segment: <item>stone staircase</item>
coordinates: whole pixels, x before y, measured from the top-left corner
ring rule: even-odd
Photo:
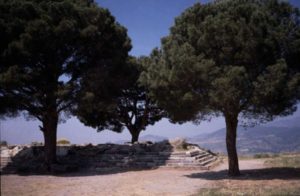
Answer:
[[[208,170],[218,162],[218,157],[214,154],[199,148],[200,149],[196,149],[189,151],[176,152],[169,151],[171,152],[147,152],[143,154],[131,154],[133,155],[110,153],[105,153],[101,156],[95,157],[88,162],[93,163],[90,168],[95,168],[101,170],[101,168],[116,168],[114,167],[121,168],[155,168],[159,167],[168,168],[182,168],[199,169]]]
[[[2,157],[1,155],[1,160],[0,165],[1,163],[0,168],[0,172],[2,173],[5,167],[5,171],[11,172],[9,171],[15,171],[16,169],[16,167],[12,164],[12,160],[11,157]]]
[[[1,156],[0,168],[2,172],[2,169],[8,165],[10,162],[11,164],[11,157],[3,157]]]
[[[1,146],[0,157],[0,172],[3,173],[15,173],[17,169],[17,165],[14,162],[14,158],[19,152],[23,150],[25,146],[18,145],[16,146],[11,146],[9,147],[5,146]]]

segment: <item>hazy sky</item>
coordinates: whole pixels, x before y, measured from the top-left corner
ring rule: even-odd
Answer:
[[[209,1],[195,0],[97,0],[98,4],[103,7],[108,8],[115,17],[117,21],[128,29],[128,34],[132,41],[133,48],[129,54],[137,56],[144,55],[148,55],[154,47],[159,47],[161,38],[169,34],[169,29],[172,25],[175,17],[182,13],[186,8],[191,6],[197,2],[205,3]],[[96,130],[85,126],[73,117],[66,122],[58,126],[58,138],[66,138],[73,143],[98,143],[111,142],[121,140],[130,140],[130,135],[126,129],[122,134],[115,133],[110,131],[103,131],[97,134]],[[188,137],[199,134],[216,130],[225,127],[224,118],[216,118],[209,122],[204,122],[198,126],[188,123],[181,125],[175,125],[170,123],[165,119],[152,126],[147,127],[146,131],[142,132],[141,136],[149,134],[165,136],[170,138],[179,137]],[[37,126],[41,124],[37,121],[27,121],[20,117],[14,119],[4,120],[0,121],[1,140],[5,140],[11,144],[15,144],[19,143],[24,144],[34,141],[43,141],[42,134]],[[300,7],[300,0],[292,0],[291,3]],[[300,117],[299,109],[292,117]]]

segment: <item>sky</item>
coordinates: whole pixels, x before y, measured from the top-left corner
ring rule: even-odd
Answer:
[[[175,17],[179,16],[184,10],[197,2],[203,3],[207,3],[209,0],[96,0],[99,6],[109,9],[119,23],[127,28],[128,34],[131,39],[133,47],[129,54],[136,56],[145,55],[149,55],[152,49],[160,46],[160,39],[169,34],[169,28],[173,25]],[[95,129],[85,126],[73,117],[58,126],[58,139],[65,138],[74,143],[80,144],[95,143],[93,144],[101,143],[114,142],[122,140],[130,140],[130,135],[126,129],[121,134],[106,130],[98,133]],[[141,133],[142,136],[151,134],[170,138],[183,137],[188,137],[214,131],[225,127],[225,123],[223,118],[215,118],[208,122],[204,122],[199,125],[195,125],[191,123],[186,123],[181,125],[175,124],[171,124],[166,118],[152,126],[148,126],[146,130]],[[42,124],[38,121],[27,121],[22,117],[12,119],[0,120],[0,139],[6,141],[10,144],[29,144],[33,141],[43,141],[42,133],[37,126]],[[300,117],[299,109],[294,115],[282,119]],[[300,8],[300,0],[289,1]]]

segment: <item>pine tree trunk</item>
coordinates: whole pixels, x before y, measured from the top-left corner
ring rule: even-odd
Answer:
[[[132,128],[128,131],[130,131],[132,137],[131,142],[132,144],[138,141],[140,132],[138,129]]]
[[[240,175],[238,159],[236,147],[236,137],[238,121],[238,115],[225,115],[226,127],[226,143],[228,155],[228,162],[229,166],[228,175],[231,176],[236,176]]]
[[[44,120],[43,121],[43,127],[42,129],[44,137],[44,143],[45,159],[45,163],[48,168],[50,168],[50,165],[54,163],[56,163],[56,148],[57,134],[58,114],[55,112],[49,112],[51,113],[47,113]]]

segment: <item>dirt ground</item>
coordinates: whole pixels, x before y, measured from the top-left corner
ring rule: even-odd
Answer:
[[[210,171],[193,170],[171,169],[161,168],[150,170],[119,172],[89,174],[91,173],[75,173],[61,176],[39,175],[19,176],[21,175],[1,175],[1,196],[18,195],[54,195],[58,196],[77,195],[102,195],[104,196],[113,195],[191,195],[197,193],[202,189],[224,187],[236,188],[246,186],[258,187],[265,186],[272,188],[280,186],[284,187],[291,186],[299,186],[300,182],[300,174],[293,170],[276,168],[265,168],[263,159],[255,159],[251,160],[241,160],[240,165],[243,175],[237,178],[230,178],[226,176],[227,163],[226,161]]]

